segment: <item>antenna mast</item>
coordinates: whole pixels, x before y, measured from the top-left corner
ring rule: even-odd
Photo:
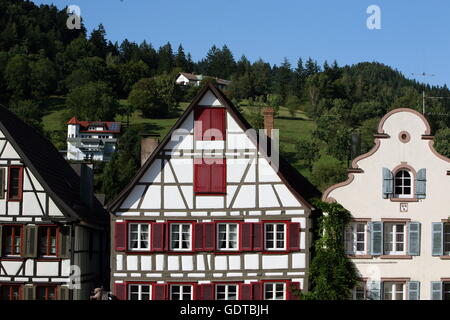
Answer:
[[[423,85],[424,87],[422,93],[422,106],[423,110],[422,111],[423,115],[425,115],[426,111],[425,99],[427,98],[425,94],[425,82]],[[412,73],[412,75],[417,76],[421,76],[425,77],[430,76],[436,76],[433,74],[428,74],[424,72],[420,74]]]

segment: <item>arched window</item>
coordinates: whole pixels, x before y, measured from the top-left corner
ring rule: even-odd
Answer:
[[[411,173],[407,170],[406,169],[402,169],[397,172],[395,176],[395,195],[398,197],[408,197],[412,196],[412,180]]]

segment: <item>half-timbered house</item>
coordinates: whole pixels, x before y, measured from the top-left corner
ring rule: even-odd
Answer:
[[[258,139],[240,113],[220,90],[208,83],[199,93],[168,134],[150,155],[129,185],[108,205],[111,215],[112,254],[111,259],[111,287],[117,298],[125,300],[164,300],[255,299],[289,299],[293,297],[290,287],[308,290],[307,272],[310,256],[310,234],[312,206],[306,199],[319,195],[318,191],[281,157],[278,164],[276,148],[261,148],[263,136]],[[265,113],[267,125],[273,124],[273,113],[268,109]],[[268,142],[276,144],[275,137]]]
[[[51,143],[5,108],[0,106],[0,300],[49,300],[88,299],[91,290],[108,280],[107,273],[108,264],[106,253],[109,246],[106,243],[108,223],[107,213],[92,194],[92,168],[81,164],[77,166],[78,174],[61,156]]]

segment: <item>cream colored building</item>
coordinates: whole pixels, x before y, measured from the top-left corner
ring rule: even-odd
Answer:
[[[361,283],[354,291],[354,299],[431,300],[450,299],[450,209],[449,205],[450,175],[450,160],[436,152],[429,124],[423,115],[412,109],[403,108],[391,111],[382,118],[375,136],[375,146],[371,151],[354,159],[346,181],[330,187],[323,195],[324,200],[338,202],[351,212],[354,220],[345,232],[345,247],[361,275]]]

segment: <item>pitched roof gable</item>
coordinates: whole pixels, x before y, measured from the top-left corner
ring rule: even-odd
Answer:
[[[252,128],[250,125],[224,93],[209,81],[199,92],[194,99],[151,155],[138,171],[130,183],[111,202],[107,204],[108,211],[115,211],[134,186],[142,177],[153,162],[156,156],[170,140],[173,132],[182,124],[208,91],[210,90],[227,110],[233,118],[245,131]],[[279,160],[279,166],[278,175],[298,200],[311,209],[312,205],[305,199],[320,198],[321,194],[315,187],[280,155]],[[254,136],[246,134],[257,147],[260,145]],[[268,158],[262,147],[260,151],[264,157]]]
[[[0,129],[19,155],[26,166],[30,169],[33,174],[65,216],[70,220],[80,220],[97,223],[98,222],[103,223],[107,221],[108,217],[100,203],[96,201],[94,210],[89,210],[83,203],[80,196],[80,178],[67,162],[56,149],[53,144],[20,119],[10,111],[4,107],[0,105]]]

